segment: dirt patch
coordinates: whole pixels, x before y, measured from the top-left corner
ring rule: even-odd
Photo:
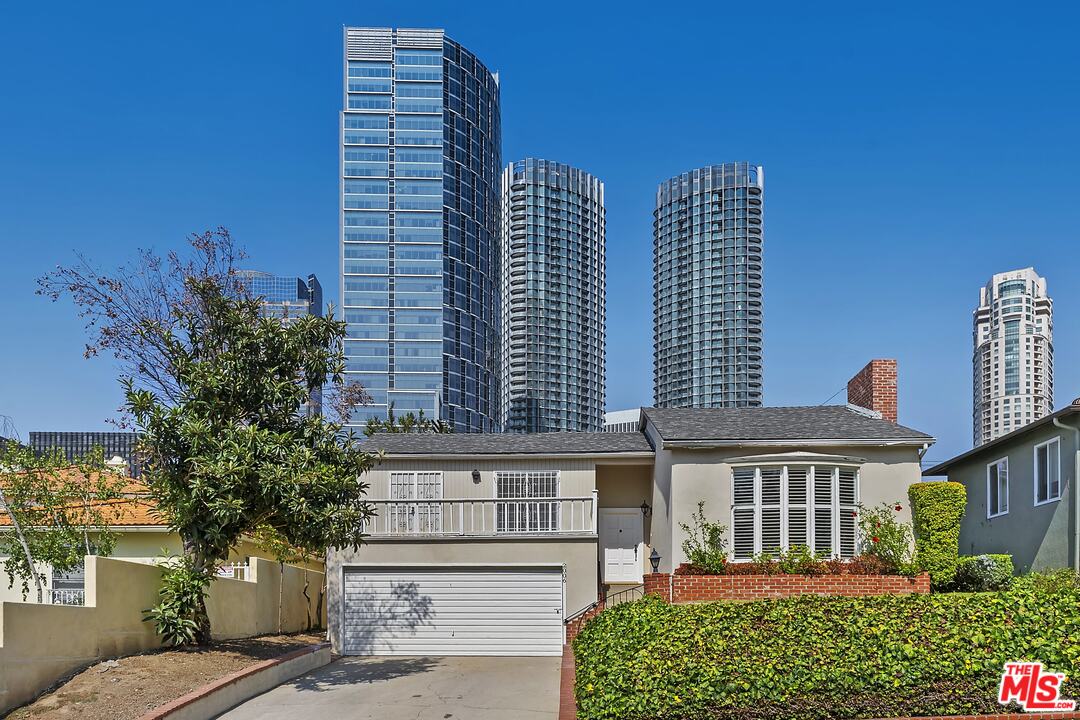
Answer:
[[[212,681],[261,661],[274,658],[294,650],[325,641],[322,633],[270,636],[217,642],[205,648],[161,650],[98,663],[83,671],[58,688],[8,715],[8,720],[133,720],[153,709]]]

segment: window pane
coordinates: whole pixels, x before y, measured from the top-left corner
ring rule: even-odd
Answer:
[[[746,560],[751,559],[754,553],[754,508],[736,508],[733,512],[733,552],[735,560]]]

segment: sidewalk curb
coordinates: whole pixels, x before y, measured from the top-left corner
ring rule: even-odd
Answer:
[[[273,659],[263,661],[225,676],[200,687],[141,716],[140,720],[208,720],[288,680],[328,664],[332,661],[330,643],[320,643],[294,651]]]

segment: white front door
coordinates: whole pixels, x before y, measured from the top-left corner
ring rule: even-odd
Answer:
[[[609,584],[642,582],[643,522],[642,511],[638,508],[599,508],[601,558],[604,582]]]

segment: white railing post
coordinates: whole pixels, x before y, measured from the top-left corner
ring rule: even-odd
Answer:
[[[598,502],[598,490],[594,488],[592,491],[591,516],[591,525],[590,532],[597,532]]]

